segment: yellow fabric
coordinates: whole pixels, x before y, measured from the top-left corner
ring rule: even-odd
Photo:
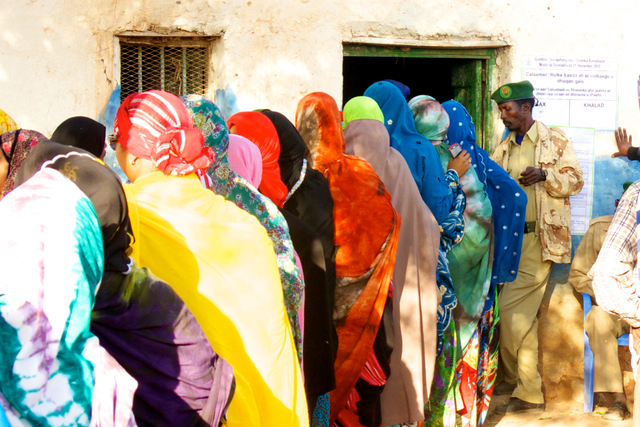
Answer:
[[[264,229],[255,218],[203,187],[195,175],[177,177],[155,172],[136,179],[136,183],[125,186],[135,240],[132,257],[142,267],[147,267],[157,276],[171,285],[194,314],[215,350],[233,366],[236,380],[236,391],[228,412],[228,426],[307,426],[309,422],[300,368],[285,307],[273,246]]]
[[[0,109],[0,135],[6,132],[16,130],[19,128],[15,122],[7,113]]]
[[[519,184],[526,194],[528,202],[527,203],[525,219],[526,222],[537,221],[537,215],[535,193],[535,185],[523,186],[518,182],[522,172],[529,166],[534,166],[535,144],[537,143],[538,135],[536,126],[532,126],[523,139],[521,145],[516,144],[516,132],[511,132],[509,136],[510,146],[510,152],[507,171],[512,178]]]

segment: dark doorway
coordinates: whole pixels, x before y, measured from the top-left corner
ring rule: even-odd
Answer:
[[[343,63],[343,104],[356,96],[361,96],[369,86],[377,81],[388,79],[400,81],[409,87],[411,91],[409,98],[419,95],[429,95],[441,102],[454,99],[462,103],[468,110],[475,123],[478,144],[483,146],[485,139],[491,135],[491,106],[489,96],[491,87],[487,79],[495,62],[495,51],[491,49],[435,49],[408,47],[345,44]]]
[[[418,95],[429,95],[441,102],[453,99],[455,95],[452,83],[452,77],[453,69],[463,64],[470,63],[476,60],[452,59],[385,57],[345,57],[343,61],[343,103],[356,96],[361,96],[370,85],[380,80],[391,79],[402,82],[412,90],[409,99]]]

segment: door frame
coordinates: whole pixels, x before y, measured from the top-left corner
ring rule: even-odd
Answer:
[[[485,148],[487,142],[492,140],[494,136],[492,104],[490,96],[492,88],[492,78],[495,69],[498,46],[494,47],[476,47],[475,48],[408,46],[346,42],[343,42],[343,57],[382,57],[407,58],[454,59],[476,59],[482,61],[482,80],[481,95],[483,99],[481,111],[476,117],[472,117],[476,126],[478,145]]]

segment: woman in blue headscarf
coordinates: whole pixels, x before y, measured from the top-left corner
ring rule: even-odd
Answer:
[[[520,259],[520,251],[522,244],[522,234],[518,231],[524,229],[524,214],[527,203],[526,195],[521,191],[521,187],[499,165],[489,158],[488,153],[476,144],[476,132],[472,119],[465,107],[457,101],[452,100],[443,102],[442,106],[449,116],[450,122],[445,143],[449,145],[458,142],[464,150],[468,150],[473,168],[478,178],[482,183],[491,203],[493,215],[494,229],[494,253],[492,271],[492,281],[496,283],[503,283],[515,280]]]
[[[468,386],[478,391],[470,391],[469,396],[474,397],[477,407],[477,425],[481,425],[486,417],[494,384],[498,361],[498,338],[499,308],[497,304],[497,284],[515,280],[520,259],[527,199],[520,186],[502,168],[489,158],[488,153],[476,144],[475,127],[471,117],[465,107],[457,101],[451,100],[441,104],[451,121],[447,132],[446,145],[460,143],[461,148],[468,150],[473,168],[468,180],[475,180],[479,188],[477,192],[479,198],[487,198],[491,206],[493,225],[493,259],[489,258],[491,265],[491,277],[488,292],[482,294],[484,304],[474,339],[474,355],[477,354],[477,380]],[[464,353],[463,360],[469,360],[470,353]],[[465,191],[465,181],[461,182]]]
[[[416,131],[415,122],[407,103],[401,91],[394,84],[384,81],[372,84],[363,95],[372,98],[377,102],[384,115],[385,125],[390,136],[390,145],[401,153],[409,167],[423,199],[435,217],[439,225],[452,215],[461,217],[465,207],[460,202],[460,198],[465,198],[459,185],[459,176],[463,175],[469,168],[470,162],[468,154],[464,152],[450,162],[445,174],[440,163],[437,153],[429,140]]]

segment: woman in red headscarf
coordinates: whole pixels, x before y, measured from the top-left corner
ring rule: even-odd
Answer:
[[[135,241],[132,257],[140,266],[148,268],[173,287],[197,319],[215,351],[232,364],[236,381],[236,392],[228,411],[228,426],[307,426],[308,418],[304,390],[291,330],[283,302],[283,298],[273,246],[264,229],[255,218],[201,186],[197,173],[210,167],[214,155],[211,149],[203,146],[204,140],[202,133],[196,129],[186,108],[178,98],[166,92],[150,91],[129,95],[119,108],[114,126],[117,141],[116,156],[124,172],[133,183],[125,187]]]
[[[296,114],[297,127],[311,154],[310,165],[322,173],[328,180],[334,204],[337,285],[335,293],[334,321],[338,335],[338,352],[335,363],[336,389],[330,393],[331,403],[331,420],[338,420],[342,426],[379,426],[381,422],[379,397],[389,374],[389,359],[392,348],[388,344],[387,334],[393,332],[380,325],[383,315],[390,316],[391,282],[400,227],[400,218],[391,204],[391,197],[372,167],[363,159],[343,153],[345,145],[338,108],[333,98],[323,93],[313,93],[306,96],[299,102]]]
[[[268,117],[258,112],[252,111],[250,112],[243,112],[234,114],[227,120],[227,124],[231,132],[245,137],[253,142],[260,150],[262,157],[262,179],[259,188],[260,192],[271,199],[278,207],[282,208],[289,190],[282,181],[278,161],[280,154],[280,146],[278,134],[273,124]]]

